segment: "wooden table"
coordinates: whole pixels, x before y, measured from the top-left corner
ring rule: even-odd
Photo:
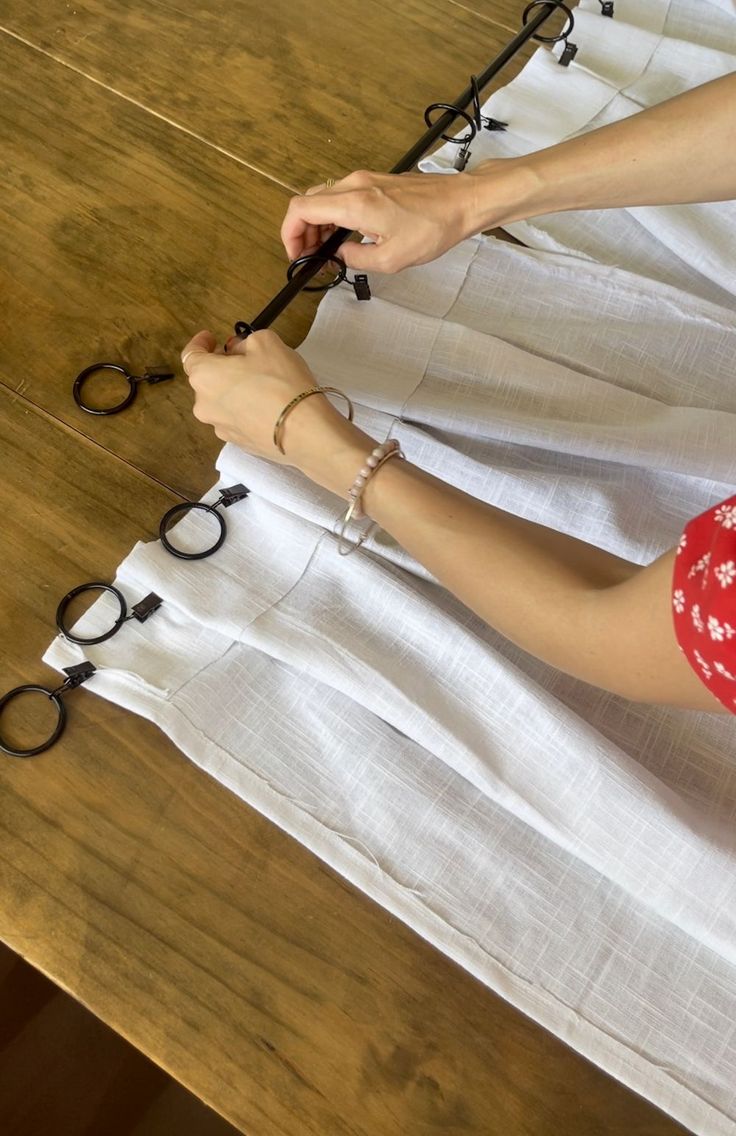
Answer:
[[[191,417],[191,395],[177,362],[180,346],[201,326],[225,336],[234,320],[254,315],[281,285],[286,264],[277,233],[290,191],[360,167],[386,168],[416,139],[426,103],[456,94],[520,25],[516,0],[408,0],[386,3],[208,0],[178,7],[168,0],[129,0],[125,3],[5,0],[0,33],[0,292],[0,397],[2,549],[0,642],[2,689],[30,681],[57,684],[39,658],[51,638],[56,602],[70,587],[92,578],[108,579],[135,540],[152,537],[167,506],[210,487],[218,441]],[[493,995],[184,758],[152,725],[81,690],[70,699],[70,728],[55,749],[28,762],[0,757],[0,937],[249,1136],[403,1136],[428,1133],[664,1136],[682,1130]],[[100,358],[176,369],[176,381],[143,389],[131,410],[109,420],[87,417],[71,402],[71,380],[83,366]],[[276,327],[291,345],[304,338],[315,304],[305,295],[291,306]]]

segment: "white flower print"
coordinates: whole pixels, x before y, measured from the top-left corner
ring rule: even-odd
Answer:
[[[726,621],[721,625],[716,616],[708,616],[708,629],[711,639],[722,642],[724,638],[731,639],[736,632]]]
[[[696,648],[694,654],[694,655],[698,664],[703,672],[706,679],[710,679],[712,676],[712,672],[710,667]]]
[[[688,578],[693,578],[698,573],[707,569],[711,558],[711,553],[709,552],[702,556],[690,569],[688,574]]]
[[[677,589],[673,594],[672,600],[674,608],[677,614],[682,614],[685,609],[685,597],[684,593],[681,589]]]
[[[697,631],[702,633],[705,629],[705,625],[700,614],[700,605],[694,604],[691,610],[691,615],[693,623]]]
[[[728,529],[736,527],[736,506],[732,505],[722,505],[715,511],[715,520]]]
[[[676,553],[676,555],[680,555],[682,551],[687,545],[687,534],[683,533],[679,541]]]
[[[725,678],[725,679],[736,682],[736,675],[730,673],[724,665],[720,662],[715,662],[714,665],[715,670]]]
[[[736,578],[736,562],[731,560],[722,564],[715,568],[715,574],[723,588],[728,587]]]

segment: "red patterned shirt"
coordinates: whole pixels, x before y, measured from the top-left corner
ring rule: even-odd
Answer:
[[[704,512],[687,525],[680,541],[675,562],[672,599],[675,633],[680,647],[693,668],[711,692],[727,709],[736,714],[736,495]]]

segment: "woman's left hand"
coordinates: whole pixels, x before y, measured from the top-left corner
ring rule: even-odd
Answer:
[[[369,452],[374,442],[346,420],[324,395],[315,395],[303,400],[286,417],[281,436],[284,454],[274,443],[274,427],[285,406],[304,390],[320,385],[299,354],[286,346],[274,331],[263,330],[233,344],[226,356],[217,346],[215,337],[208,331],[200,331],[182,350],[182,365],[195,392],[194,417],[213,426],[218,439],[235,443],[254,455],[299,468],[313,480],[342,494],[346,463],[354,464],[353,455]]]

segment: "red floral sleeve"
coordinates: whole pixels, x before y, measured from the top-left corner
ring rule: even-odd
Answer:
[[[727,709],[736,714],[736,495],[705,512],[687,525],[679,543],[673,576],[673,613],[676,637],[681,649],[693,668],[711,692]]]

